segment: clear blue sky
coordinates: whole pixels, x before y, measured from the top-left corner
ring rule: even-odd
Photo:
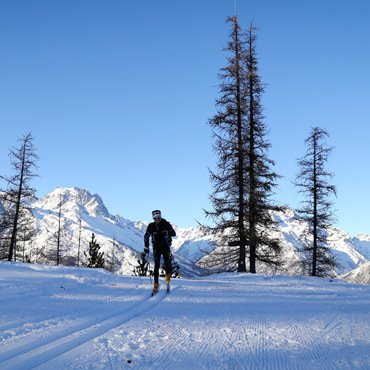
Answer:
[[[150,220],[152,209],[160,208],[168,220],[182,227],[196,226],[196,220],[204,222],[203,208],[210,208],[208,198],[211,189],[207,167],[213,168],[216,160],[212,152],[211,129],[205,122],[215,113],[214,101],[217,96],[218,72],[226,63],[226,54],[222,50],[230,33],[225,18],[234,14],[234,0],[192,0],[182,1],[158,0],[124,1],[68,0],[58,1],[0,0],[0,121],[1,127],[0,174],[9,174],[8,149],[16,144],[17,138],[32,130],[40,158],[39,169],[40,178],[33,182],[39,198],[59,186],[85,188],[100,195],[111,213],[133,220]],[[370,233],[369,199],[370,119],[369,115],[370,89],[370,1],[366,0],[270,0],[248,1],[237,0],[240,25],[246,30],[252,20],[260,29],[257,46],[262,80],[268,84],[263,99],[267,124],[271,130],[268,138],[272,145],[270,157],[276,161],[276,171],[284,177],[279,183],[275,199],[294,208],[300,199],[291,183],[298,171],[296,159],[306,153],[303,144],[312,126],[321,126],[330,132],[329,144],[336,147],[326,167],[336,175],[332,182],[339,188],[336,202],[338,225],[351,234]]]

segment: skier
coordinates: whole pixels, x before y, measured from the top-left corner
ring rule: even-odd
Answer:
[[[166,280],[167,287],[167,291],[169,291],[169,287],[171,271],[171,255],[170,248],[172,239],[170,238],[177,235],[170,223],[163,218],[160,210],[153,210],[152,215],[154,221],[148,225],[144,238],[144,246],[145,244],[144,252],[149,255],[149,238],[151,237],[152,241],[154,261],[154,285],[153,292],[157,292],[159,287],[159,272],[161,255],[163,255]]]

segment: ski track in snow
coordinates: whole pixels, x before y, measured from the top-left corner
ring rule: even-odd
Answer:
[[[0,316],[0,369],[126,369],[337,369],[370,369],[370,286],[356,285],[334,280],[294,277],[224,274],[220,276],[189,280],[173,280],[173,291],[169,294],[165,293],[163,284],[159,293],[152,297],[148,278],[122,277],[85,269],[74,269],[75,277],[68,268],[33,268],[27,265],[0,264],[0,280],[3,287],[10,286],[1,297]]]
[[[122,325],[132,319],[153,308],[161,302],[165,297],[165,292],[161,292],[152,298],[148,292],[147,297],[137,302],[130,308],[106,317],[97,323],[90,320],[74,325],[60,331],[55,331],[47,336],[19,346],[0,355],[0,364],[2,369],[13,368],[17,368],[25,370],[34,368],[48,362],[56,357],[106,333],[112,329]]]

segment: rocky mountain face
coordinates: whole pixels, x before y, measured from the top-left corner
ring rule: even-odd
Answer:
[[[52,263],[55,256],[56,242],[60,229],[61,264],[80,264],[84,257],[83,252],[87,250],[93,232],[103,252],[104,250],[107,268],[119,274],[132,274],[143,249],[143,237],[148,223],[139,221],[133,222],[118,215],[114,216],[110,214],[99,195],[91,193],[85,189],[73,188],[58,188],[41,198],[30,203],[35,217],[37,232],[32,242],[24,243],[25,254],[29,256],[32,262],[45,263]],[[180,265],[184,276],[192,276],[204,273],[196,264],[198,261],[207,259],[209,254],[217,248],[219,238],[196,227],[185,229],[173,225],[178,236],[173,240],[172,249],[175,259]],[[298,250],[302,245],[300,235],[306,226],[304,222],[298,220],[292,210],[273,214],[279,226],[275,236],[279,237],[283,246],[282,264],[278,269],[272,270],[268,266],[258,265],[257,273],[294,275],[303,273]],[[370,236],[365,234],[358,235],[354,238],[341,229],[333,228],[329,231],[329,245],[338,262],[338,267],[335,272],[338,276],[347,274],[368,263],[370,259]],[[357,278],[351,275],[351,279]]]

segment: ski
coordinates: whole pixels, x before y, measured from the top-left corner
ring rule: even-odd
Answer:
[[[152,290],[151,294],[151,298],[152,297],[158,293],[159,293],[160,289],[156,290]],[[166,284],[166,293],[170,293],[171,291],[170,284]]]

